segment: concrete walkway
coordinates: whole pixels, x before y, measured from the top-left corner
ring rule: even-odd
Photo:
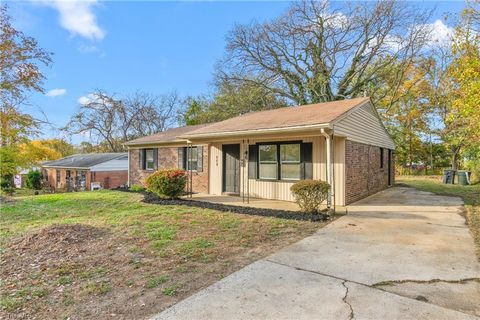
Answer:
[[[458,198],[438,196],[408,188],[392,188],[347,207],[349,214],[321,229],[317,233],[270,256],[238,271],[159,314],[153,319],[392,319],[480,319],[480,265],[476,257],[472,238],[463,218],[459,214],[462,203]]]

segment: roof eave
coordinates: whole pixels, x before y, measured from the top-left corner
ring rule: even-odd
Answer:
[[[330,128],[330,123],[321,123],[323,124],[306,125],[285,127],[264,129],[245,130],[237,131],[221,132],[217,132],[202,134],[193,134],[181,136],[178,138],[189,140],[193,140],[213,138],[225,138],[241,136],[253,136],[257,135],[266,134],[290,132],[299,132],[319,129],[326,128]]]
[[[122,144],[128,148],[130,147],[149,146],[161,146],[163,145],[168,146],[180,144],[185,144],[188,142],[187,139],[175,139],[177,140],[167,141],[153,141],[147,142],[127,143],[129,142]]]
[[[84,170],[88,170],[92,167],[82,167],[68,166],[64,166],[46,165],[40,165],[41,167],[46,168],[63,169],[75,169]]]

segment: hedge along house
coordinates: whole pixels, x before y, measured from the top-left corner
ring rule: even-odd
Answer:
[[[41,165],[43,181],[55,190],[62,191],[74,191],[90,190],[98,188],[109,189],[117,188],[127,184],[128,180],[128,157],[127,153],[96,153],[92,154],[77,154],[56,160],[44,162]]]
[[[183,127],[128,142],[130,163],[129,168],[130,184],[142,182],[149,170],[153,172],[156,168],[177,166],[192,171],[191,191],[216,195],[228,194],[249,197],[293,201],[290,186],[302,179],[318,179],[326,181],[333,187],[327,204],[346,205],[386,188],[394,183],[394,144],[369,98],[356,98],[347,100],[276,109],[251,113],[208,125]]]

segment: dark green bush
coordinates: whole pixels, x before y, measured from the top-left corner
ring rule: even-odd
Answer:
[[[13,177],[13,175],[9,174],[5,174],[7,175],[2,175],[0,178],[0,189],[4,192],[8,194],[12,194],[14,190]]]
[[[138,184],[134,184],[129,187],[129,191],[136,192],[140,192],[145,190],[145,187],[142,185]]]
[[[303,212],[312,214],[315,213],[319,213],[321,204],[326,200],[330,187],[329,183],[319,180],[302,180],[292,185],[290,189],[296,201],[300,208]]]
[[[42,180],[41,173],[37,170],[30,170],[27,175],[25,183],[27,188],[36,190],[40,190],[42,186]]]
[[[146,179],[146,185],[148,190],[158,195],[159,197],[167,199],[174,199],[179,197],[184,194],[187,180],[187,176],[186,171],[178,169],[162,169],[157,171],[151,175]]]

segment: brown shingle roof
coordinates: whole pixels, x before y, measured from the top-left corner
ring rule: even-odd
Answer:
[[[328,124],[355,107],[361,105],[370,100],[369,98],[356,98],[331,102],[313,104],[294,107],[287,107],[276,109],[249,113],[222,121],[214,123],[188,126],[170,129],[163,132],[129,141],[124,144],[129,146],[136,145],[144,145],[157,143],[184,142],[188,139],[204,135],[241,132],[257,130],[296,127],[325,124]]]
[[[124,143],[126,145],[140,145],[156,143],[174,142],[178,141],[182,142],[184,140],[179,140],[178,137],[188,133],[206,126],[208,124],[203,124],[199,125],[194,125],[175,128],[169,129],[165,131],[148,136],[141,137]]]
[[[223,121],[211,124],[190,132],[184,134],[181,136],[186,138],[204,135],[227,133],[242,131],[283,128],[324,124],[330,123],[354,107],[361,105],[370,100],[369,98],[355,98],[351,99],[330,102],[313,104],[294,107],[287,107],[276,109],[249,113]]]

